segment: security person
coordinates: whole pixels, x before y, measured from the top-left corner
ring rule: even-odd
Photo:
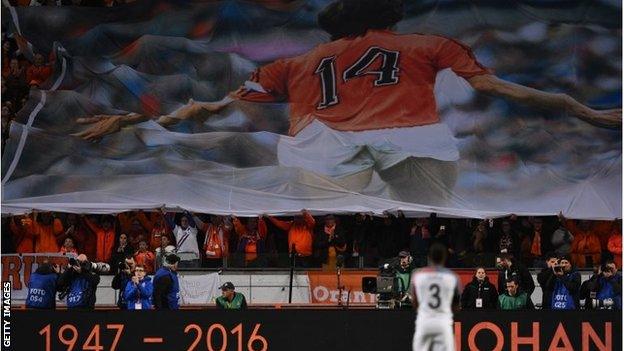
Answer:
[[[177,271],[180,258],[172,253],[166,256],[163,265],[155,274],[153,280],[153,299],[154,309],[159,310],[165,309],[175,310],[179,310],[179,303],[180,291]]]
[[[227,282],[220,287],[222,291],[222,295],[216,299],[216,305],[219,309],[236,310],[242,310],[247,309],[247,305],[246,300],[243,294],[234,291],[235,287],[232,282]]]

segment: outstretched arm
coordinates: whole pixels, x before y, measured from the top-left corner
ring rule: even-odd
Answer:
[[[136,113],[131,113],[124,115],[99,115],[77,119],[77,123],[81,124],[90,125],[87,129],[71,135],[92,141],[96,141],[107,135],[116,133],[125,127],[150,120],[152,118]],[[155,121],[163,126],[173,125],[183,120],[198,118],[206,118],[222,109],[233,101],[229,96],[219,102],[198,102],[191,100],[186,104],[170,114],[161,116],[154,117]]]
[[[596,126],[611,128],[616,128],[622,125],[622,109],[600,110],[596,110],[584,105],[568,95],[560,93],[550,93],[503,80],[491,74],[484,74],[468,78],[468,81],[473,88],[480,92],[501,97],[537,108],[562,111]]]

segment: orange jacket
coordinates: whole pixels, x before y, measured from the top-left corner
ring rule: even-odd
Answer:
[[[618,268],[621,268],[622,262],[622,234],[618,232],[614,232],[609,238],[608,243],[608,249],[610,253],[614,255],[614,260]]]
[[[289,252],[291,252],[294,244],[296,253],[303,257],[311,256],[313,252],[312,248],[313,238],[313,232],[315,224],[315,220],[307,211],[303,216],[303,222],[297,223],[294,221],[283,221],[270,216],[268,217],[274,225],[283,230],[288,232],[288,238]]]
[[[137,265],[143,265],[145,266],[145,270],[147,274],[152,274],[154,273],[155,261],[155,255],[153,252],[149,251],[141,252],[137,251],[134,256],[135,261]]]
[[[571,252],[573,263],[580,268],[588,268],[589,264],[587,258],[591,257],[594,265],[600,264],[601,248],[600,238],[590,229],[586,231],[579,228],[573,220],[569,220],[565,223],[567,229],[574,235],[574,239],[572,243]]]
[[[258,218],[257,229],[257,238],[249,238],[246,242],[245,247],[243,248],[245,255],[245,260],[249,261],[253,260],[257,258],[258,249],[257,244],[257,240],[265,240],[267,235],[267,227],[265,222],[262,218]],[[235,217],[233,221],[234,230],[238,237],[239,248],[240,250],[241,241],[245,236],[249,236],[250,234],[246,226],[243,225],[239,219]]]
[[[12,232],[16,250],[17,253],[34,253],[34,243],[32,235],[30,230],[30,223],[33,220],[29,218],[20,218],[20,221],[23,221],[24,225],[19,225],[15,223],[16,217],[12,217],[9,224],[11,232]],[[28,229],[24,227],[24,226],[28,226]]]
[[[100,226],[96,224],[86,217],[84,217],[84,222],[89,228],[96,236],[96,253],[95,260],[99,262],[108,262],[110,261],[114,245],[115,245],[115,229],[113,225],[109,230],[105,230]]]
[[[34,248],[34,252],[39,253],[58,253],[60,248],[57,237],[63,234],[63,227],[62,223],[59,219],[55,218],[52,224],[48,225],[43,224],[34,219],[25,225],[29,226],[25,230],[30,230],[31,235],[35,238]]]

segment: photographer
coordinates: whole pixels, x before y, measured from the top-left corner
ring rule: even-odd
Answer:
[[[128,310],[135,310],[152,309],[152,303],[153,285],[150,277],[146,277],[146,267],[140,264],[135,267],[134,274],[131,279],[127,284],[123,293],[125,302],[126,301]]]
[[[547,277],[544,285],[546,290],[550,295],[550,303],[546,301],[548,306],[543,308],[549,308],[555,310],[566,310],[577,309],[580,304],[579,295],[581,280],[580,274],[572,267],[570,258],[565,256],[556,260],[551,269],[553,273]],[[544,295],[543,299],[548,298]]]
[[[126,286],[133,276],[134,275],[135,263],[134,259],[131,253],[128,254],[121,263],[120,261],[117,268],[118,272],[114,277],[111,284],[112,288],[119,291],[117,302],[117,306],[122,310],[127,309],[128,306],[124,297],[124,290]]]
[[[617,269],[613,261],[606,261],[608,262],[601,267],[599,276],[594,287],[595,297],[592,303],[593,307],[598,308],[616,309],[621,310],[621,300],[622,282],[621,275],[617,273]]]
[[[545,259],[546,267],[541,270],[537,275],[537,280],[542,290],[542,304],[541,302],[542,309],[551,309],[551,302],[553,291],[552,289],[549,289],[547,282],[554,277],[554,272],[553,268],[557,263],[558,259],[556,254],[550,252],[545,255]]]
[[[26,308],[39,309],[55,309],[56,305],[55,300],[58,275],[60,271],[58,264],[53,266],[46,260],[44,263],[40,265],[35,272],[30,275],[30,279],[28,285],[28,293],[26,301]]]
[[[63,291],[59,295],[59,299],[67,298],[67,305],[68,309],[93,309],[96,301],[96,290],[100,280],[99,273],[108,271],[108,265],[100,263],[92,263],[88,261],[86,255],[82,254],[75,259],[70,259],[70,264],[64,272],[60,276],[58,280],[59,291]]]
[[[498,305],[498,293],[496,288],[489,280],[483,267],[478,267],[472,280],[464,289],[461,296],[461,306],[463,310],[486,309],[496,309]]]

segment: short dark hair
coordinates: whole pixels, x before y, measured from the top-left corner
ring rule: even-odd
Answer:
[[[552,252],[548,252],[544,257],[545,261],[549,261],[550,259],[554,258],[558,259],[559,258],[556,254]]]
[[[363,35],[370,29],[383,29],[391,27],[397,23],[403,18],[404,12],[404,7],[403,0],[339,0],[330,4],[319,13],[317,18],[319,26],[331,35],[333,40],[339,39],[345,37]]]
[[[439,264],[440,265],[445,263],[447,256],[447,249],[442,243],[436,242],[431,245],[429,249],[429,253],[428,256],[431,261],[435,264]]]
[[[514,283],[515,285],[519,285],[519,282],[517,278],[515,277],[509,277],[506,281],[506,283]]]

